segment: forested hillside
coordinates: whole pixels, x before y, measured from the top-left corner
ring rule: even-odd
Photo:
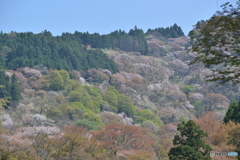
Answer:
[[[87,50],[82,44],[78,42],[63,36],[57,37],[53,37],[51,33],[47,31],[45,31],[39,34],[34,34],[30,32],[26,33],[20,33],[12,32],[8,34],[0,34],[1,59],[5,62],[6,68],[11,69],[15,69],[23,67],[32,67],[41,64],[49,68],[56,69],[64,69],[69,71],[74,70],[86,70],[92,68],[104,68],[108,69],[113,72],[116,73],[118,70],[114,62],[105,55],[101,50],[97,49],[91,50]]]
[[[60,36],[53,36],[48,30],[38,34],[13,32],[0,34],[0,109],[1,113],[0,118],[2,122],[0,141],[0,156],[6,159],[82,159],[105,160],[109,159],[137,160],[168,159],[175,156],[178,148],[177,143],[172,143],[175,134],[182,132],[188,136],[193,137],[198,134],[197,142],[203,144],[203,148],[207,154],[202,154],[198,147],[196,154],[209,158],[209,152],[211,148],[220,151],[229,151],[237,146],[232,140],[240,126],[229,121],[234,117],[231,110],[227,112],[226,125],[221,123],[229,106],[235,109],[240,101],[233,101],[240,93],[240,85],[232,87],[230,82],[218,87],[216,82],[206,82],[206,76],[212,72],[202,64],[188,65],[197,55],[193,52],[188,52],[191,47],[190,37],[185,37],[180,27],[174,23],[173,27],[150,29],[145,33],[140,29],[136,27],[128,32],[120,30],[104,35],[78,32],[72,33],[64,33]],[[185,126],[191,126],[191,134],[185,133]],[[198,146],[195,142],[186,140],[189,145]],[[207,125],[211,125],[211,129]]]

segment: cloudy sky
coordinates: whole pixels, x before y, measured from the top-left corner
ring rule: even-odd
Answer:
[[[11,31],[24,32],[30,31],[35,33],[39,33],[44,30],[48,30],[54,35],[61,35],[63,31],[72,33],[75,31],[106,34],[119,29],[127,31],[135,26],[144,30],[145,31],[150,28],[152,29],[160,27],[167,27],[172,25],[175,23],[182,27],[183,31],[187,34],[195,23],[200,20],[208,20],[215,12],[221,8],[220,5],[228,1],[226,0],[84,0],[86,1],[80,0],[0,0],[0,30],[6,33]],[[237,1],[229,0],[233,3]]]

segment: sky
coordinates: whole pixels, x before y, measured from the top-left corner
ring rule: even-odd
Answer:
[[[146,32],[149,28],[154,29],[160,27],[167,27],[171,26],[175,23],[180,26],[186,36],[196,22],[200,20],[208,20],[216,11],[221,9],[220,5],[228,1],[235,3],[237,1],[231,0],[83,0],[6,0],[0,0],[0,31],[7,33],[12,31],[21,32],[28,32],[39,33],[45,30],[50,31],[55,36],[60,35],[64,32],[74,33],[75,31],[84,32],[106,34],[119,29],[124,30],[127,32],[135,26],[142,29]]]

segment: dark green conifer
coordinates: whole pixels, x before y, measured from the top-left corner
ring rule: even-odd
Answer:
[[[182,123],[178,124],[178,128],[176,129],[181,133],[176,135],[175,136],[173,140],[174,147],[170,149],[169,154],[169,159],[172,160],[210,160],[210,151],[212,150],[210,146],[206,144],[202,138],[207,137],[207,133],[206,133],[200,129],[200,127],[192,120],[186,121],[188,122],[183,121]]]
[[[19,84],[17,79],[15,73],[14,73],[11,78],[11,91],[10,89],[11,99],[13,101],[19,101],[21,98],[21,92]]]
[[[239,98],[234,100],[230,103],[230,104],[228,108],[228,110],[224,118],[224,123],[229,123],[227,122],[232,121],[236,123],[240,123],[240,102]]]

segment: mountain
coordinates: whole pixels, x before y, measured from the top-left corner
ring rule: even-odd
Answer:
[[[106,159],[106,157],[119,157],[123,159],[145,157],[145,159],[168,158],[167,154],[172,146],[172,140],[177,131],[177,123],[193,119],[210,135],[206,140],[213,148],[225,150],[223,146],[227,146],[228,131],[236,129],[237,125],[231,124],[225,126],[218,122],[222,120],[231,101],[240,94],[239,85],[232,87],[231,83],[216,87],[217,82],[206,82],[206,76],[212,72],[201,64],[189,65],[190,61],[195,57],[195,53],[189,52],[191,45],[189,38],[183,35],[180,27],[175,24],[171,27],[150,29],[145,33],[140,29],[136,27],[127,33],[120,30],[104,35],[75,32],[74,34],[64,33],[60,36],[54,37],[47,31],[37,34],[12,32],[8,34],[0,33],[0,64],[1,68],[0,85],[0,100],[1,112],[0,119],[2,123],[3,137],[0,141],[4,145],[0,147],[2,153],[20,159],[29,156],[42,157],[63,157],[81,155],[94,158]],[[76,145],[74,154],[69,152],[68,147],[72,144]],[[48,144],[53,147],[45,149],[40,144]],[[16,151],[8,153],[15,145]],[[37,153],[41,148],[46,154]],[[130,147],[127,143],[122,144],[122,141],[131,143]],[[207,123],[213,125],[210,130]],[[31,152],[25,152],[26,147]],[[80,141],[75,142],[76,138]]]

